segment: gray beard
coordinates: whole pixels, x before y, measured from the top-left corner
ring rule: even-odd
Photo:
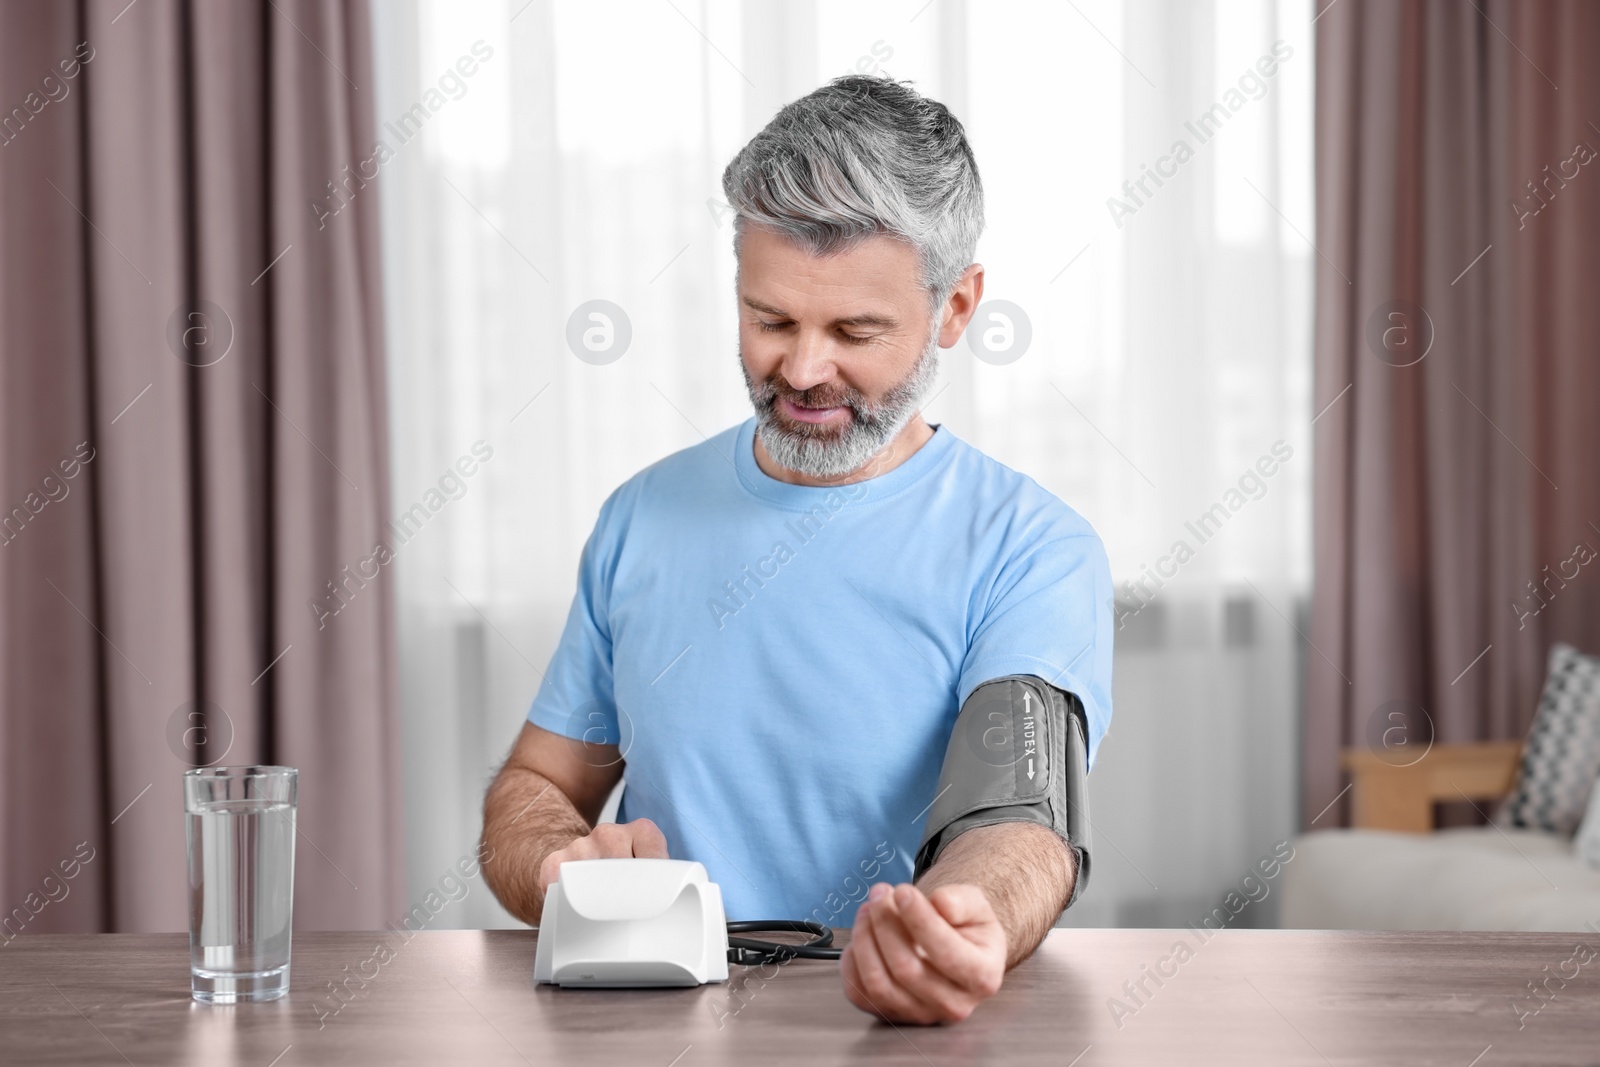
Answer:
[[[799,392],[777,384],[775,377],[759,384],[752,380],[741,354],[740,364],[758,421],[757,433],[767,453],[780,467],[814,479],[836,479],[860,470],[900,432],[917,412],[937,377],[937,336],[936,332],[905,379],[887,392],[879,403],[872,406],[860,392],[852,389],[842,398],[827,397],[829,402],[849,408],[852,420],[841,430],[789,426],[779,416],[775,405],[782,394],[803,401],[809,391]]]

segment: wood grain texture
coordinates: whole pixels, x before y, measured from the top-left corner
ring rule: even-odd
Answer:
[[[444,931],[386,937],[395,955],[385,964],[365,964],[385,934],[308,932],[295,937],[291,992],[279,1002],[223,1008],[202,1006],[189,998],[185,935],[24,935],[0,948],[0,1062],[7,1064],[238,1064],[279,1067],[326,1063],[441,1064],[618,1064],[683,1067],[717,1064],[879,1063],[921,1065],[989,1063],[1093,1067],[1117,1064],[1290,1064],[1587,1065],[1600,1061],[1600,960],[1569,964],[1583,935],[1501,933],[1369,933],[1224,930],[1203,943],[1191,930],[1054,930],[1039,953],[1010,974],[1000,995],[960,1025],[935,1028],[891,1027],[858,1012],[843,999],[836,963],[793,961],[764,980],[754,968],[735,968],[731,983],[684,991],[572,991],[532,985],[535,934],[530,931]],[[1564,972],[1572,976],[1536,1014],[1526,983]],[[333,1015],[330,981],[348,979],[349,1000]],[[1179,964],[1169,953],[1181,939],[1193,955]],[[1130,999],[1123,984],[1141,980],[1149,994]],[[1156,984],[1145,968],[1177,972]],[[1113,997],[1131,1010],[1113,1019]]]

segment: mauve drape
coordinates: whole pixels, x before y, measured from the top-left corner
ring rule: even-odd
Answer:
[[[1315,576],[1304,732],[1303,818],[1309,823],[1341,792],[1338,747],[1375,743],[1389,723],[1408,722],[1411,741],[1464,742],[1521,737],[1532,717],[1550,642],[1561,639],[1600,654],[1600,520],[1600,299],[1600,138],[1600,4],[1562,0],[1534,4],[1494,0],[1345,0],[1325,7],[1317,25],[1316,150],[1318,275],[1315,351],[1317,410],[1314,537]],[[1336,825],[1343,804],[1316,822]]]
[[[391,597],[387,575],[354,572],[380,539],[389,510],[376,188],[347,175],[373,148],[371,51],[366,3],[328,0],[93,0],[81,3],[5,3],[0,18],[0,504],[9,520],[0,542],[0,910],[28,931],[184,929],[187,909],[180,773],[191,764],[277,762],[300,768],[296,924],[303,928],[377,927],[403,910],[400,767]],[[66,882],[58,870],[76,851],[94,853]],[[339,603],[349,604],[333,618],[310,605]],[[90,457],[65,478],[76,448]],[[313,209],[349,201],[334,217]]]

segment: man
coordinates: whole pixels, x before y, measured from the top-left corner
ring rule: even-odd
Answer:
[[[722,889],[729,919],[805,918],[854,929],[840,966],[844,994],[857,1006],[894,1022],[959,1021],[1000,988],[1004,972],[1031,954],[1074,895],[1082,843],[1007,806],[968,827],[939,814],[945,833],[913,886],[913,860],[941,802],[941,766],[974,731],[953,734],[959,710],[988,682],[1027,677],[1026,714],[1036,694],[1066,694],[1081,713],[1089,765],[1110,718],[1111,583],[1103,546],[1087,522],[1045,490],[922,418],[940,349],[956,345],[983,296],[983,267],[972,262],[983,219],[981,182],[961,126],[946,108],[887,78],[842,77],[784,108],[725,169],[723,190],[735,212],[740,358],[756,417],[646,468],[609,496],[584,550],[567,626],[516,745],[485,798],[486,879],[511,914],[534,924],[562,861],[606,857],[675,857],[699,860]],[[626,767],[626,783],[616,824],[594,824]]]

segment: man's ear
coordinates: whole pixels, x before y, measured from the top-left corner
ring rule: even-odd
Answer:
[[[968,266],[948,298],[943,311],[938,343],[940,348],[950,348],[958,342],[981,301],[984,288],[984,270],[981,264],[973,264]]]

